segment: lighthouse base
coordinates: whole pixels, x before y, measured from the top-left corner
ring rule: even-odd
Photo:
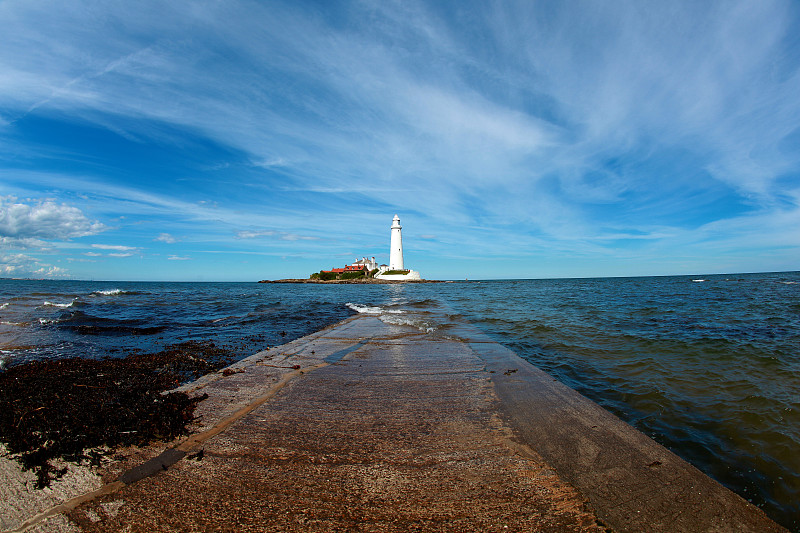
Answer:
[[[381,273],[374,275],[375,279],[387,280],[402,281],[414,281],[422,279],[419,272],[413,270],[409,270],[404,274],[395,273],[387,274]]]

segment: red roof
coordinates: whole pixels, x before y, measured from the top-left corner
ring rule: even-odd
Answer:
[[[332,273],[336,273],[338,274],[346,272],[353,272],[364,271],[368,268],[364,265],[349,265],[342,268],[334,268],[330,270],[324,270],[321,272]]]

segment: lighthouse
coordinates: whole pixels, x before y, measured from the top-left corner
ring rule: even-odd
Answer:
[[[381,265],[379,272],[374,276],[376,279],[398,281],[417,281],[421,280],[420,272],[413,270],[407,270],[404,265],[400,219],[396,213],[391,224],[390,247],[390,254],[389,265]]]
[[[400,219],[397,214],[395,214],[391,228],[390,253],[389,270],[404,270],[402,242]]]

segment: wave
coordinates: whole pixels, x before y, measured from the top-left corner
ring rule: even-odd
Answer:
[[[98,317],[81,311],[74,311],[55,320],[39,319],[41,324],[56,324],[61,328],[65,328],[82,335],[108,335],[112,336],[131,335],[150,335],[161,332],[167,329],[165,325],[149,326],[140,320],[122,320]]]
[[[166,326],[157,326],[143,327],[118,325],[108,326],[86,325],[69,326],[74,332],[83,335],[125,336],[130,335],[153,335],[167,330]]]
[[[690,281],[697,282],[704,282],[708,280],[704,279],[693,279]]]
[[[427,299],[407,301],[406,306],[416,308],[427,309],[433,307],[439,306],[442,302],[428,298]]]
[[[74,298],[70,303],[56,303],[48,301],[44,302],[43,306],[62,308],[76,307],[80,306],[85,305],[82,301],[81,303],[78,298]]]
[[[126,292],[120,289],[112,289],[110,290],[100,290],[94,291],[90,294],[99,295],[103,295],[107,296],[123,294]]]
[[[378,318],[383,322],[392,325],[410,326],[426,333],[431,333],[437,330],[439,326],[418,318],[407,317],[389,316],[383,315]]]
[[[431,333],[437,330],[439,325],[421,317],[419,312],[410,312],[406,310],[364,305],[348,302],[345,306],[361,314],[372,315],[377,316],[383,322],[387,324],[403,326],[410,326],[426,333]],[[431,304],[436,303],[431,300],[421,300],[423,301],[407,302],[412,307],[429,307],[425,304]]]
[[[6,309],[10,304],[10,302],[6,302],[1,305],[0,306],[0,310],[2,309]]]
[[[111,289],[107,290],[98,290],[91,292],[92,295],[99,296],[108,296],[127,295],[131,295],[148,294],[137,291],[132,291],[120,289]]]
[[[369,306],[357,304],[349,302],[344,305],[349,308],[361,314],[377,315],[388,314],[403,314],[404,311],[397,309],[386,309],[381,307],[375,306]]]

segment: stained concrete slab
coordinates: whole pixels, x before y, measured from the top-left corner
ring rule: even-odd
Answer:
[[[118,482],[104,494],[74,505],[66,515],[84,531],[716,531],[784,531],[760,511],[578,393],[562,385],[468,325],[448,329],[448,336],[385,323],[374,317],[359,316],[328,329],[237,363],[230,371],[205,378],[184,388],[210,396],[200,404],[196,434],[174,445],[170,457],[184,458],[130,484]],[[108,481],[137,477],[112,468],[106,475]]]
[[[688,463],[612,414],[532,365],[522,362],[516,354],[473,329],[469,345],[486,364],[487,371],[494,371],[493,379],[501,410],[521,441],[537,451],[548,464],[589,499],[599,516],[617,531],[724,531],[753,532],[786,531],[772,521],[759,509],[710,478]]]

